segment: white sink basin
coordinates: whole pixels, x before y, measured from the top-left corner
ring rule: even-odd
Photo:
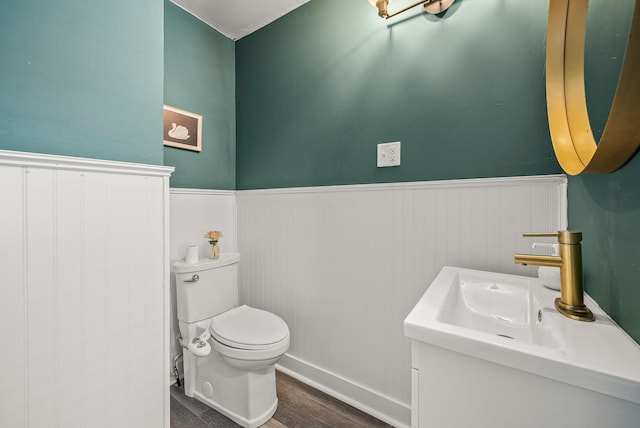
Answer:
[[[545,288],[536,286],[529,277],[496,277],[496,274],[489,274],[483,278],[485,272],[464,272],[458,269],[457,281],[453,281],[440,312],[437,317],[437,321],[506,338],[513,339],[551,348],[560,349],[560,342],[546,322],[535,322],[538,314],[544,307],[542,303],[549,292]]]
[[[640,405],[640,347],[586,294],[585,303],[593,312],[596,318],[595,322],[582,322],[569,319],[556,311],[553,303],[559,292],[543,288],[538,279],[451,267],[444,267],[404,322],[405,335],[415,340],[558,381],[625,400]]]

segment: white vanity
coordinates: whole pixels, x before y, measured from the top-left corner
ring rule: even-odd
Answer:
[[[621,427],[640,427],[640,347],[585,293],[585,302],[592,310],[596,318],[595,322],[574,321],[558,313],[553,306],[559,292],[544,288],[538,279],[451,267],[444,267],[404,322],[405,335],[412,339],[412,428],[486,427],[490,428],[578,426],[582,428]]]

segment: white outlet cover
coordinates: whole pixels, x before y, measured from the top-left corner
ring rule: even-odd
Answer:
[[[377,145],[377,167],[386,167],[399,166],[401,158],[401,146],[399,140],[398,142],[384,143]]]

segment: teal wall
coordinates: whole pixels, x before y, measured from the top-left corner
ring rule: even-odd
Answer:
[[[176,167],[171,179],[171,187],[198,188],[235,189],[235,150],[236,140],[235,105],[235,43],[173,4],[165,0],[164,100],[166,104],[203,115],[203,147],[201,153],[168,147],[164,147],[164,164]]]
[[[547,3],[534,0],[513,2],[460,0],[440,19],[412,11],[391,21],[381,21],[366,1],[314,0],[235,44],[170,3],[153,0],[99,2],[12,0],[3,3],[0,25],[0,149],[26,151],[156,164],[175,165],[172,187],[239,189],[560,173],[549,142],[544,95],[544,49]],[[569,181],[569,227],[584,232],[585,283],[588,291],[636,340],[640,340],[640,264],[636,247],[640,240],[640,158],[636,157],[622,169],[609,175],[571,177]],[[596,136],[601,132],[620,67],[622,46],[634,0],[619,0],[614,4],[600,0],[590,2],[601,11],[590,15],[590,35],[587,45],[588,99]],[[162,147],[162,93],[167,104],[204,114],[204,145],[202,154]],[[402,140],[402,165],[397,168],[376,169],[376,143]]]
[[[569,223],[572,229],[583,231],[583,254],[585,287],[588,292],[636,341],[640,342],[640,251],[640,155],[636,155],[627,165],[612,174],[602,175],[583,175],[569,178]],[[620,0],[615,7],[602,1],[592,3],[588,30],[587,51],[586,62],[588,103],[594,134],[601,136],[621,67],[634,0]],[[595,32],[596,28],[604,28],[605,31]]]
[[[366,1],[315,0],[236,43],[237,95],[237,189],[243,189],[561,173],[553,154],[546,117],[544,58],[548,2],[531,0],[505,2],[458,0],[443,17],[432,17],[415,10],[389,21],[381,21]],[[621,170],[609,175],[569,177],[569,227],[584,232],[585,285],[588,291],[636,340],[640,341],[640,261],[637,248],[640,240],[640,158],[636,158]],[[586,58],[587,92],[594,134],[601,135],[620,70],[634,0],[591,0]],[[402,166],[395,168],[376,169],[376,143],[402,140]]]
[[[35,152],[156,164],[162,164],[163,9],[160,0],[141,0],[133,2],[122,0],[91,2],[76,0],[43,1],[33,0],[3,0],[0,16],[0,149]]]
[[[381,20],[367,1],[315,0],[237,42],[236,54],[237,84],[237,185],[239,189],[544,174],[561,172],[551,149],[546,116],[544,69],[545,36],[548,3],[543,1],[480,1],[458,0],[443,17],[433,17],[415,9],[389,21]],[[402,141],[402,163],[401,167],[376,169],[376,143]]]
[[[640,342],[640,266],[640,156],[636,156],[632,161],[619,171],[606,175],[587,175],[569,178],[569,223],[572,229],[583,231],[583,250],[584,278],[586,290],[636,341]]]

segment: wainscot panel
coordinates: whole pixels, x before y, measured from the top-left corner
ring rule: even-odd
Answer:
[[[169,355],[168,331],[169,323],[168,180],[173,168],[5,151],[0,151],[0,200],[4,201],[0,215],[0,257],[3,276],[3,297],[0,301],[0,323],[4,326],[0,350],[6,370],[0,401],[0,426],[5,427],[102,427],[133,426],[145,428],[169,427],[169,392],[166,377]]]
[[[392,424],[401,426],[410,424],[411,358],[410,341],[403,336],[403,320],[443,266],[448,265],[533,276],[535,268],[514,265],[513,253],[531,251],[532,240],[521,237],[523,232],[535,231],[546,232],[567,228],[566,177],[562,175],[543,176],[322,187],[238,191],[238,239],[242,260],[240,270],[241,302],[276,313],[285,319],[291,330],[291,348],[281,363],[282,369],[311,383]]]

